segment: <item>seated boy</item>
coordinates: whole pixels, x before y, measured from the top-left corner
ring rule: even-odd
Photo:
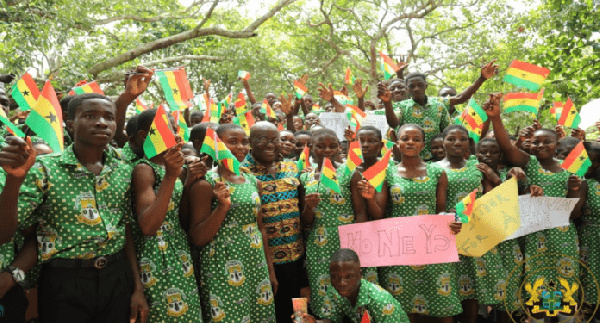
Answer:
[[[321,322],[325,323],[330,322],[361,322],[366,313],[370,323],[392,323],[409,322],[408,318],[398,302],[384,289],[361,278],[362,274],[359,257],[352,249],[342,248],[333,253],[330,260],[330,273],[331,285],[335,288],[329,288],[320,315],[324,319],[319,321],[306,313],[303,320],[310,323]]]

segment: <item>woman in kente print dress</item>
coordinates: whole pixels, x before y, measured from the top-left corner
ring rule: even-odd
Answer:
[[[202,248],[200,255],[200,290],[205,322],[275,322],[274,294],[277,283],[275,277],[262,221],[261,204],[259,192],[260,182],[252,175],[241,172],[239,176],[221,165],[206,174],[206,179],[193,184],[190,191],[190,237],[195,245]],[[234,124],[225,124],[218,127],[217,134],[240,163],[249,152],[249,140],[243,128]]]
[[[328,129],[321,129],[314,132],[310,146],[310,150],[317,163],[316,167],[310,172],[301,174],[300,180],[305,191],[300,193],[300,200],[304,201],[301,214],[303,224],[312,227],[306,240],[307,264],[307,272],[311,289],[310,304],[311,309],[315,315],[321,317],[320,312],[323,307],[323,301],[330,285],[329,268],[329,260],[332,254],[341,247],[338,232],[338,226],[355,222],[351,201],[349,184],[351,175],[346,169],[346,164],[337,167],[337,177],[341,190],[341,194],[336,192],[325,186],[320,184],[321,169],[324,158],[335,160],[339,151],[339,141],[335,133]],[[339,163],[332,162],[335,168]]]
[[[467,160],[465,156],[469,153],[469,139],[468,132],[462,125],[450,125],[443,130],[443,144],[446,154],[445,158],[435,164],[445,170],[448,177],[448,187],[446,205],[446,211],[454,211],[456,204],[477,188],[477,198],[494,187],[493,183],[500,182],[500,177],[485,164],[479,164],[475,158]],[[479,308],[478,303],[489,305],[502,303],[505,291],[503,263],[497,249],[493,248],[481,257],[471,257],[460,255],[461,262],[456,263],[458,276],[457,281],[460,296],[463,306],[463,320],[467,323],[476,323]]]
[[[412,124],[407,124],[400,127],[398,137],[398,144],[401,155],[401,161],[398,165],[388,166],[385,183],[381,193],[375,193],[374,188],[365,180],[358,182],[361,192],[365,198],[373,198],[379,201],[379,207],[372,208],[370,203],[369,212],[375,214],[383,216],[388,205],[386,217],[402,217],[435,214],[445,211],[446,201],[447,178],[443,169],[424,162],[419,155],[424,146],[424,132],[420,126]],[[422,322],[426,316],[437,317],[440,322],[452,322],[452,316],[458,314],[462,311],[456,283],[455,265],[449,263],[422,266],[392,266],[379,268],[379,281],[382,287],[388,290],[400,303],[412,322]],[[461,223],[451,223],[450,228],[455,234],[460,231]]]
[[[184,187],[178,177],[184,160],[181,151],[182,142],[174,147],[150,160],[146,159],[139,160],[133,171],[132,183],[135,212],[138,225],[133,227],[141,278],[144,288],[144,293],[150,308],[149,322],[178,322],[185,321],[202,322],[200,302],[187,236],[179,221],[179,206]]]
[[[485,105],[486,112],[493,123],[494,134],[503,153],[510,164],[524,169],[530,184],[542,187],[544,191],[544,196],[578,198],[580,199],[571,214],[571,219],[579,217],[587,196],[587,183],[572,175],[560,167],[560,162],[555,159],[557,143],[557,136],[553,130],[545,129],[536,130],[533,134],[531,145],[531,155],[513,146],[500,117],[499,95],[491,95],[489,100]],[[536,280],[543,278],[543,285],[539,288],[548,288],[551,282],[561,289],[559,279],[566,279],[570,287],[575,282],[579,274],[579,244],[575,225],[571,222],[568,226],[538,231],[525,236],[525,284],[529,283],[533,286]],[[530,295],[522,295],[528,298]]]

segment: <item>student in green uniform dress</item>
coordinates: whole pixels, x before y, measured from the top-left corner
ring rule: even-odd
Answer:
[[[206,179],[195,182],[191,187],[190,210],[191,214],[190,237],[195,245],[202,248],[200,258],[200,289],[205,322],[275,322],[274,294],[277,290],[277,282],[264,228],[259,189],[263,184],[252,175],[245,173],[238,175],[220,165],[207,173]],[[239,161],[243,161],[249,150],[249,141],[244,129],[234,123],[218,126],[217,134],[226,146]]]
[[[173,322],[184,320],[201,322],[202,318],[199,297],[187,236],[180,223],[179,216],[179,207],[183,190],[183,186],[179,177],[184,160],[181,150],[183,143],[179,142],[172,148],[150,159],[145,158],[138,161],[133,170],[132,179],[133,202],[137,226],[133,226],[141,278],[147,300],[150,306],[149,322]],[[146,138],[156,112],[154,108],[140,113],[138,121],[138,133],[142,141]]]
[[[443,133],[443,143],[446,154],[445,158],[434,165],[444,169],[448,177],[448,185],[446,205],[446,211],[453,211],[457,203],[474,190],[478,190],[477,197],[490,190],[500,182],[500,177],[485,164],[478,164],[476,160],[469,160],[465,158],[469,153],[469,140],[468,131],[461,125],[454,125],[447,126]],[[502,302],[500,295],[505,291],[502,283],[504,272],[501,258],[495,247],[488,252],[481,257],[460,256],[461,261],[457,265],[457,283],[464,310],[463,321],[470,323],[476,323],[479,308],[478,303],[489,305]]]
[[[334,288],[329,287],[322,312],[325,313],[323,319],[318,321],[308,314],[304,316],[304,322],[313,323],[320,322],[324,323],[361,322],[366,315],[371,323],[409,323],[408,317],[397,300],[385,290],[379,286],[361,278],[362,274],[358,255],[351,249],[339,249],[333,253],[329,262],[329,269],[331,277],[331,284]]]
[[[303,225],[312,226],[306,241],[306,267],[311,290],[310,307],[316,315],[321,316],[320,311],[323,306],[323,300],[330,285],[330,280],[328,266],[328,261],[332,254],[340,248],[338,226],[355,222],[350,197],[350,175],[345,164],[341,165],[335,161],[340,149],[337,135],[331,129],[322,129],[314,132],[310,146],[309,146],[317,164],[311,172],[301,173],[300,180],[303,187],[300,191],[301,211],[301,218]],[[320,183],[321,169],[325,158],[330,159],[337,170],[337,178],[342,193],[336,192]]]
[[[531,184],[544,187],[544,196],[576,198],[580,199],[571,214],[571,219],[579,217],[587,196],[587,183],[572,175],[560,167],[560,162],[554,158],[556,154],[557,140],[556,134],[553,130],[543,129],[536,130],[533,134],[531,145],[532,156],[512,145],[509,137],[500,117],[500,94],[496,95],[490,95],[490,100],[484,104],[484,108],[493,125],[494,133],[500,147],[507,160],[511,165],[523,168]],[[544,278],[542,288],[548,289],[549,284],[559,284],[559,278],[566,279],[570,287],[575,282],[579,274],[579,245],[577,233],[573,223],[567,226],[544,230],[530,234],[525,237],[525,273],[531,274],[525,282],[533,285],[538,278]]]
[[[442,168],[426,163],[421,159],[420,154],[425,145],[425,135],[423,130],[420,126],[413,124],[407,124],[400,127],[398,135],[398,144],[401,155],[401,162],[397,165],[388,167],[386,177],[381,194],[376,196],[374,188],[365,180],[360,181],[358,185],[364,197],[374,198],[378,202],[376,207],[369,208],[370,213],[379,214],[388,207],[385,217],[401,217],[434,214],[445,211],[446,205],[447,176]],[[456,284],[455,266],[450,263],[418,266],[392,266],[379,268],[379,282],[385,288],[398,300],[413,323],[422,321],[427,316],[436,317],[443,322],[452,322],[452,316],[458,314],[462,311]],[[450,229],[455,233],[460,232],[461,224],[457,222],[450,224]]]
[[[38,159],[38,165],[32,168],[35,156],[29,145],[19,138],[11,138],[11,143],[0,152],[0,163],[8,175],[0,197],[0,243],[9,241],[18,223],[25,227],[38,223],[38,236],[40,257],[44,263],[39,283],[39,305],[40,317],[46,322],[80,322],[91,321],[122,322],[139,316],[145,321],[148,310],[139,276],[135,250],[129,227],[131,210],[130,201],[131,166],[122,161],[119,154],[109,145],[116,129],[115,106],[109,98],[101,94],[90,93],[79,95],[69,102],[69,119],[67,125],[74,135],[74,143],[65,149],[62,154],[49,154]]]

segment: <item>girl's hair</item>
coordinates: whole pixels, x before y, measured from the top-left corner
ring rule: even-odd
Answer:
[[[209,127],[214,130],[216,130],[218,126],[218,124],[210,122],[207,122],[203,123],[197,124],[193,126],[190,132],[189,142],[194,142],[195,140],[199,140],[201,144],[203,142],[206,134],[206,129]]]
[[[440,133],[439,133],[435,135],[431,138],[430,142],[431,144],[434,140],[441,139],[443,140],[443,135]]]
[[[328,136],[332,137],[339,141],[339,140],[336,134],[333,130],[329,129],[322,128],[322,129],[315,130],[312,134],[312,138],[313,142],[317,140],[317,139],[321,137]]]
[[[464,126],[457,124],[453,124],[448,126],[443,130],[443,136],[444,138],[448,136],[450,132],[454,130],[458,130],[463,131],[468,137],[468,131]]]
[[[479,149],[482,144],[485,143],[489,142],[492,143],[497,144],[497,142],[495,138],[483,138],[477,145],[477,149]]]
[[[555,139],[556,140],[558,138],[556,132],[554,130],[542,128],[543,129],[539,129],[535,131],[534,132],[534,133],[540,131],[545,133],[546,134],[553,136]]]
[[[381,130],[376,127],[371,125],[366,125],[368,126],[361,127],[356,134],[357,136],[359,132],[366,131],[371,131],[375,132],[376,135],[379,140],[382,140],[382,135]]]
[[[425,133],[422,127],[417,124],[403,124],[398,130],[397,134],[397,138],[400,138],[400,134],[404,129],[411,128],[416,129],[420,131],[422,135],[422,139],[425,140]]]
[[[244,133],[245,133],[244,129],[239,125],[231,123],[232,124],[222,124],[218,125],[216,132],[219,137],[223,137],[223,134],[228,131],[236,129],[234,130],[238,130],[237,129],[244,131]]]

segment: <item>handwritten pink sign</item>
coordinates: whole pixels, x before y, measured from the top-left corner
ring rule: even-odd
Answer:
[[[454,262],[459,261],[458,257],[455,238],[450,232],[449,224],[454,221],[454,215],[419,215],[421,216],[391,218],[368,222],[339,226],[340,247],[353,249],[360,256],[361,267],[373,267],[397,265],[421,265]]]

